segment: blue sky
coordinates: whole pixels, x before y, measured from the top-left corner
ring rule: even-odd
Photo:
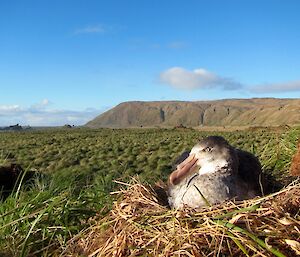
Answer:
[[[68,123],[79,125],[121,102],[133,100],[199,100],[229,98],[268,97],[300,97],[300,1],[254,0],[196,0],[179,1],[175,0],[111,0],[107,1],[95,0],[28,0],[24,1],[2,0],[0,4],[0,126],[16,123],[35,125],[61,125]]]

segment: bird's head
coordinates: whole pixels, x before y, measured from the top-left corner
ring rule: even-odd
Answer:
[[[192,149],[188,157],[183,162],[178,165],[176,171],[172,172],[169,178],[169,182],[175,185],[179,183],[183,178],[187,176],[191,173],[197,171],[201,174],[214,172],[218,168],[223,167],[234,162],[236,158],[234,150],[224,138],[219,136],[209,136],[199,141]]]
[[[194,155],[197,160],[197,165],[201,167],[203,167],[206,165],[213,163],[221,165],[225,162],[227,162],[230,157],[231,153],[231,147],[228,143],[223,137],[217,136],[210,136],[206,138],[199,141],[199,143],[195,145],[192,149],[190,153],[190,155]]]

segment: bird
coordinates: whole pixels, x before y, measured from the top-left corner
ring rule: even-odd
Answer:
[[[199,141],[189,152],[183,153],[179,160],[182,162],[177,165],[176,170],[171,173],[168,179],[168,188],[167,190],[169,206],[172,208],[181,209],[185,207],[199,208],[216,204],[229,200],[243,200],[252,198],[263,194],[263,186],[261,165],[258,159],[251,153],[235,148],[229,144],[227,140],[220,136],[209,136]]]

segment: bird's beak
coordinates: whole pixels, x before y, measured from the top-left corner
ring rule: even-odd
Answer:
[[[172,172],[170,176],[169,177],[169,183],[173,185],[175,185],[179,183],[182,179],[187,174],[197,166],[197,160],[198,160],[195,156],[195,154],[191,154],[188,158],[186,158],[183,162],[178,165],[176,170]]]

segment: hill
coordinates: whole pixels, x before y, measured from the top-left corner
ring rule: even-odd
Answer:
[[[300,99],[287,99],[265,98],[253,98],[251,99],[230,99],[210,101],[196,101],[192,102],[178,101],[157,101],[149,102],[135,101],[122,103],[100,115],[86,124],[87,127],[96,128],[104,127],[115,128],[144,127],[172,127],[181,125],[189,127],[206,126],[265,126],[292,125],[300,123]]]

